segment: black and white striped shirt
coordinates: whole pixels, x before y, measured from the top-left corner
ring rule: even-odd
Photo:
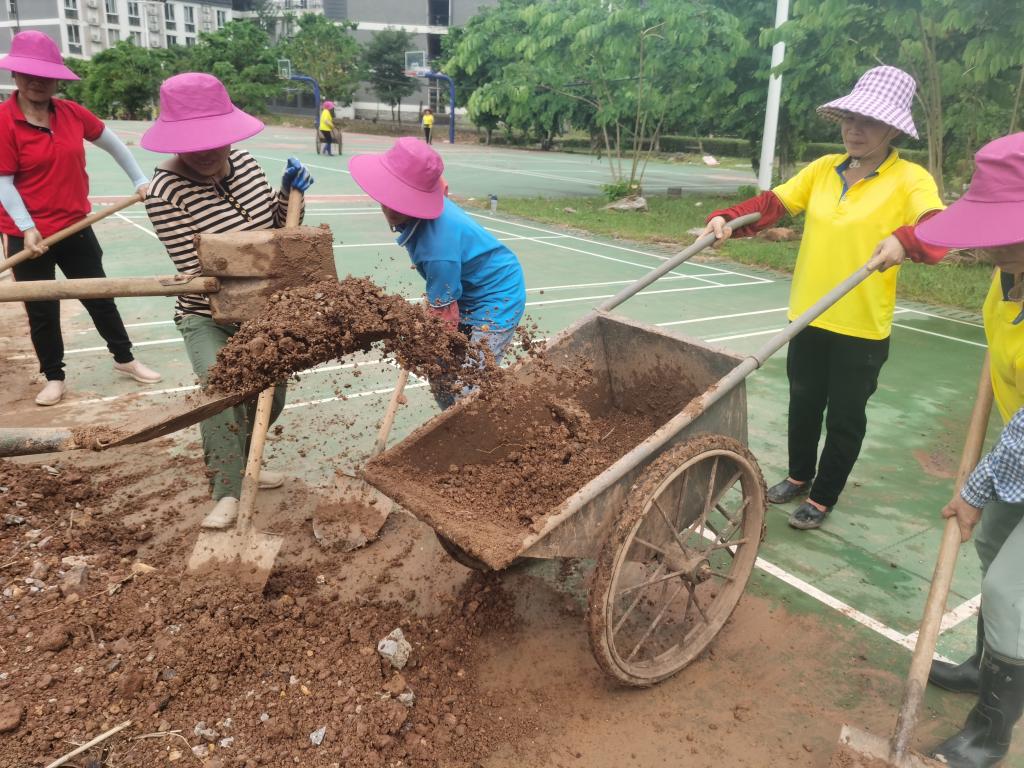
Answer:
[[[194,246],[194,235],[201,233],[219,233],[277,228],[285,224],[287,208],[287,195],[272,189],[262,168],[247,151],[236,149],[229,153],[229,174],[215,184],[198,182],[164,169],[156,169],[145,201],[148,217],[179,273],[194,275],[201,273],[201,267]],[[211,317],[208,297],[199,293],[178,296],[175,315],[191,314]]]

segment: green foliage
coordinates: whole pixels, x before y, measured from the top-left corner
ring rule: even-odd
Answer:
[[[609,201],[613,201],[621,199],[633,193],[636,185],[627,180],[619,180],[613,182],[601,185],[602,192]]]
[[[121,41],[115,46],[97,54],[84,70],[85,76],[73,92],[80,98],[87,107],[101,116],[120,117],[131,119],[148,118],[158,97],[159,86],[165,76],[165,54],[159,51],[138,47],[127,41]]]
[[[225,85],[235,105],[248,112],[265,112],[267,101],[281,91],[282,83],[277,74],[277,55],[271,48],[268,34],[261,26],[251,21],[231,21],[217,31],[201,34],[197,45],[185,51],[184,57],[177,65],[185,65],[193,71],[206,72],[218,77]]]
[[[362,52],[360,46],[347,31],[356,27],[349,21],[339,25],[320,14],[305,13],[298,20],[299,30],[294,36],[282,42],[280,52],[291,60],[294,72],[311,76],[319,82],[323,97],[340,104],[350,104],[362,76],[361,67]]]
[[[417,85],[415,81],[404,74],[405,60],[405,52],[412,49],[412,35],[404,30],[386,29],[375,33],[364,49],[364,61],[371,87],[381,102],[391,106],[393,114],[396,106],[400,105],[402,99],[415,92]],[[398,116],[400,122],[401,116],[399,109]]]

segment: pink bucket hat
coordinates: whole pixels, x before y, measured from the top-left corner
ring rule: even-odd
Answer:
[[[877,120],[897,129],[915,139],[919,138],[912,116],[911,108],[917,85],[912,76],[900,69],[890,66],[879,66],[865,72],[848,95],[819,106],[816,111],[822,117],[837,122],[841,120],[845,114],[852,113]]]
[[[324,109],[331,110],[333,110],[335,106],[333,102],[331,101],[324,101],[322,105]]]
[[[423,219],[436,219],[442,214],[444,203],[444,191],[441,177],[444,169],[443,161],[437,152],[418,139],[411,137],[404,137],[397,140],[392,148],[382,154],[357,155],[351,158],[348,168],[358,185],[373,199],[391,209],[411,217]]]
[[[184,73],[166,79],[160,87],[160,112],[158,118],[143,135],[140,144],[147,150],[164,153],[198,152],[222,147],[250,137],[260,132],[265,127],[261,121],[234,106],[223,84],[214,76],[201,73]]]
[[[76,80],[80,79],[73,71],[64,65],[59,49],[54,41],[44,33],[32,30],[17,33],[12,39],[9,53],[0,59],[0,67],[16,73],[60,80]]]
[[[1024,243],[1024,133],[1016,133],[987,143],[975,154],[975,170],[967,192],[947,208],[916,227],[915,232],[921,240],[931,244],[952,248],[985,248]]]

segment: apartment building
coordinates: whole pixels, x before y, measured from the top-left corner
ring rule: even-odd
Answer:
[[[195,44],[199,34],[220,28],[232,18],[231,0],[204,0],[197,2],[150,0],[0,0],[0,53],[9,50],[11,37],[19,30],[34,29],[44,32],[57,41],[64,57],[89,58],[123,40],[128,40],[137,45],[152,48],[163,48],[176,45],[189,46]],[[0,96],[9,93],[14,87],[8,72],[0,73]]]

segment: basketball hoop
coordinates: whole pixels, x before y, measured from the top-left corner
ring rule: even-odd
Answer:
[[[292,65],[290,59],[278,59],[277,61],[278,75],[281,80],[290,80],[292,76]]]

